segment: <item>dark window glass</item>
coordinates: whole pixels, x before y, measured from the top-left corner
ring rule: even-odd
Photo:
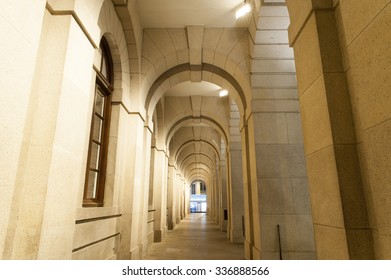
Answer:
[[[93,111],[92,113],[91,128],[88,158],[86,174],[86,178],[83,201],[83,206],[89,207],[94,206],[103,206],[103,201],[106,167],[109,125],[110,119],[110,102],[112,90],[112,62],[110,52],[106,41],[103,38],[100,47],[100,51],[102,55],[101,66],[97,74]]]

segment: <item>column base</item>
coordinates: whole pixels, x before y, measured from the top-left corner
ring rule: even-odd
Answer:
[[[227,232],[227,220],[223,220],[222,222],[221,220],[220,226],[220,230],[223,232]]]
[[[228,223],[227,228],[227,239],[230,240],[231,240],[231,229]]]
[[[146,256],[147,256],[148,252],[148,249],[150,244],[147,239],[143,241],[139,247],[140,247],[140,248],[142,259]]]
[[[154,236],[155,234],[153,230],[152,232],[148,233],[147,237],[148,243],[149,244],[148,246],[153,243],[154,241]]]
[[[162,241],[162,237],[163,233],[162,230],[154,230],[154,237],[153,242],[157,243]]]
[[[243,234],[241,230],[240,231],[236,231],[231,228],[230,231],[230,241],[233,243],[242,243],[244,242],[244,238],[242,234]]]
[[[175,228],[175,223],[173,222],[169,222],[168,225],[168,230],[174,230]]]
[[[262,259],[261,252],[259,249],[253,246],[252,248],[253,260],[260,260]]]
[[[129,253],[129,259],[132,260],[139,260],[141,259],[140,254],[140,250],[139,246],[136,246],[136,247],[132,249]]]
[[[245,259],[250,260],[260,260],[262,259],[261,250],[255,247],[249,242],[246,240],[244,240],[244,241]]]
[[[116,255],[116,259],[119,260],[129,260],[131,259],[131,255],[130,252],[118,252]]]

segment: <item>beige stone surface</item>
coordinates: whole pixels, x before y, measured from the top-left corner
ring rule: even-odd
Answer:
[[[373,238],[371,230],[367,229],[347,229],[346,233],[348,240],[349,255],[350,259],[370,260],[374,258],[373,249]]]
[[[300,107],[304,140],[305,153],[308,155],[320,150],[332,144],[332,134],[326,94],[324,83],[322,76],[320,76],[300,98]]]
[[[277,100],[281,99],[283,100],[287,99],[289,100],[293,99],[297,99],[298,95],[297,93],[297,89],[291,89],[271,88],[253,88],[252,91],[252,95],[254,99]]]
[[[276,144],[262,145],[258,144],[256,147],[256,157],[263,160],[257,164],[257,173],[259,177],[306,177],[305,167],[305,163],[303,155],[304,151],[302,145],[281,145]]]
[[[361,177],[357,152],[355,145],[336,145],[334,148],[340,186],[341,200],[343,204],[344,218],[344,223],[347,228],[368,228],[369,226],[366,202],[365,200]]]
[[[308,181],[312,208],[312,212],[314,223],[324,225],[342,228],[344,227],[344,223],[343,210],[341,202],[341,196],[337,170],[335,159],[334,150],[332,146],[325,148],[306,157],[307,165]]]
[[[201,26],[187,26],[187,36],[190,53],[190,64],[193,65],[197,65],[201,64],[202,58],[202,46],[203,44],[204,26],[199,25]]]
[[[261,15],[259,19],[257,27],[260,29],[266,29],[264,30],[273,29],[287,29],[289,25],[289,17],[282,17],[281,15],[277,16],[263,16],[262,14],[262,10],[265,8],[262,8],[261,11]]]
[[[356,40],[350,44],[348,48],[351,66],[347,74],[353,109],[355,113],[355,120],[359,135],[361,135],[361,131],[369,128],[388,119],[391,115],[390,106],[391,102],[389,93],[390,87],[390,70],[389,61],[390,57],[389,50],[389,46],[391,38],[388,33],[383,31],[391,24],[390,20],[391,8],[389,4],[371,23],[360,35]]]
[[[347,49],[347,45],[346,36],[344,28],[342,28],[343,24],[343,21],[341,13],[341,7],[342,6],[338,5],[335,10],[335,16],[336,22],[339,38],[340,46],[341,50],[342,60],[344,68],[344,71],[348,71],[346,70],[350,68],[350,58]]]
[[[153,42],[154,46],[157,48],[158,52],[162,54],[164,56],[166,56],[175,51],[175,47],[172,42],[170,35],[169,30],[165,29],[145,29],[144,32],[144,36],[148,36]]]
[[[300,69],[297,75],[297,81],[299,96],[305,93],[310,86],[318,79],[322,72],[322,63],[320,53],[318,35],[316,23],[316,19],[314,14],[312,14],[305,26],[301,32],[294,46],[294,55],[295,59],[296,69]],[[310,63],[308,63],[308,58],[311,58]]]
[[[391,178],[388,170],[390,170],[390,151],[389,140],[391,129],[391,121],[386,122],[381,124],[366,131],[364,135],[364,141],[362,149],[362,153],[365,157],[368,168],[369,191],[373,200],[373,209],[375,217],[371,218],[376,220],[372,222],[378,230],[380,234],[387,235],[391,235],[391,223],[389,217],[391,209],[391,205],[389,200],[391,188],[389,188]]]
[[[285,30],[257,30],[255,38],[255,43],[258,44],[288,44],[288,32]]]
[[[260,210],[260,215],[275,214],[291,214],[295,213],[294,208],[293,192],[292,188],[291,179],[287,178],[262,178],[258,180],[259,194],[259,201],[262,206]]]
[[[4,243],[5,241],[8,224],[13,215],[10,215],[12,200],[14,193],[14,187],[18,182],[17,178],[20,153],[27,147],[26,143],[22,143],[25,120],[27,113],[34,72],[35,62],[37,56],[38,46],[44,13],[45,0],[36,2],[22,3],[8,3],[4,2],[0,4],[0,24],[2,27],[0,31],[1,38],[7,38],[2,44],[0,55],[0,59],[3,65],[0,71],[0,83],[4,89],[0,103],[1,107],[0,118],[0,137],[2,148],[0,148],[0,155],[1,159],[0,164],[0,194],[3,199],[0,208],[0,256],[3,257],[3,250],[8,249],[8,245]],[[20,20],[27,17],[29,21]],[[23,168],[23,162],[20,167]]]
[[[298,100],[281,100],[277,99],[275,100],[259,99],[261,100],[256,99],[258,100],[253,100],[251,104],[252,106],[253,113],[257,113],[261,112],[266,113],[270,113],[274,112],[276,113],[280,112],[283,113],[294,112],[298,112],[299,110],[299,104]]]
[[[338,73],[325,73],[323,76],[325,85],[325,89],[327,93],[327,102],[331,128],[332,126],[333,142],[337,144],[351,144],[355,142],[355,133],[353,119],[350,102],[346,81],[345,75]]]
[[[389,259],[389,255],[391,250],[390,245],[390,235],[383,235],[378,233],[380,232],[376,231],[373,231],[373,235],[375,251],[375,258],[378,259]]]
[[[186,29],[184,28],[171,28],[169,29],[168,30],[169,34],[174,46],[177,51],[181,50],[188,49],[188,43],[186,37]]]
[[[284,17],[288,16],[288,10],[283,6],[272,6],[274,5],[266,6],[266,5],[263,7],[261,7],[259,14],[262,17],[271,17],[275,16],[280,17]]]
[[[296,86],[296,77],[295,75],[290,73],[287,74],[281,73],[277,74],[268,74],[258,75],[256,74],[251,76],[251,80],[252,84],[253,87],[270,88],[276,87],[287,88],[295,88]]]
[[[294,212],[296,214],[302,215],[306,214],[309,215],[312,213],[311,210],[311,205],[308,186],[307,179],[308,178],[293,178],[291,179],[292,191],[293,202]]]
[[[264,113],[260,114],[254,114],[254,121],[260,123],[259,129],[255,132],[255,144],[278,143],[288,143],[287,123],[286,122],[285,114],[281,113]]]
[[[310,215],[298,215],[294,216],[280,215],[262,215],[262,234],[267,242],[262,243],[263,252],[279,252],[280,248],[279,247],[277,225],[280,225],[280,234],[281,250],[282,252],[299,253],[314,253],[315,249],[315,245],[313,237],[313,229],[312,220]]]
[[[346,39],[349,44],[370,24],[374,17],[378,15],[386,5],[391,2],[388,0],[376,0],[369,3],[365,1],[353,1],[350,0],[346,1],[340,1],[341,9],[342,11],[344,28],[346,33]]]
[[[304,0],[306,1],[301,1],[300,5],[297,5],[297,2],[293,0],[286,0],[287,7],[288,13],[290,19],[289,34],[290,39],[291,43],[295,38],[296,40],[299,35],[301,36],[301,28],[305,22],[312,9],[312,1]]]
[[[322,62],[323,72],[330,73],[341,72],[343,71],[343,67],[341,54],[339,42],[339,36],[336,24],[335,16],[333,12],[324,10],[324,11],[315,12],[316,21],[318,37]]]
[[[83,246],[97,241],[105,238],[112,235],[116,234],[116,228],[117,218],[116,217],[109,219],[105,219],[89,222],[78,224],[75,227],[75,236],[73,244],[73,249],[75,249]],[[94,218],[99,218],[98,216]]]
[[[113,248],[116,248],[116,244],[120,241],[118,236],[109,239],[105,241],[91,246],[84,250],[81,250],[76,252],[72,254],[72,260],[83,260],[87,259],[100,260],[105,260],[116,259],[115,254]]]
[[[317,258],[320,260],[345,260],[349,259],[348,245],[346,239],[345,230],[340,228],[317,224],[315,222],[314,228],[316,244]],[[330,251],[330,244],[333,244],[333,248]]]
[[[287,59],[293,59],[294,55],[293,52],[293,48],[290,48],[286,45],[270,45],[267,44],[263,45],[255,45],[252,54],[254,57],[276,59],[276,58]]]
[[[303,142],[303,133],[301,123],[301,118],[300,113],[287,113],[285,114],[287,126],[288,142],[290,144],[302,144]]]
[[[295,72],[294,60],[279,60],[273,59],[269,60],[264,59],[260,60],[252,60],[252,66],[251,71],[254,72],[274,73],[290,73]]]

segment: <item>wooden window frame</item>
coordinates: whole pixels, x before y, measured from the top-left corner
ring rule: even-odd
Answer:
[[[111,98],[113,90],[112,84],[113,78],[113,65],[109,47],[105,39],[103,37],[102,39],[100,47],[102,51],[101,64],[100,69],[94,68],[96,72],[96,79],[94,95],[89,142],[88,154],[83,198],[83,207],[102,207],[104,204],[104,196],[106,176],[107,159],[111,113]],[[88,197],[89,175],[91,171],[98,173],[96,188],[96,196],[92,198]],[[100,146],[98,161],[98,169],[93,170],[90,166],[91,160],[92,146],[94,143]],[[100,143],[98,143],[93,139],[95,116],[99,117],[102,121],[102,126],[100,138]],[[104,97],[103,112],[103,117],[96,113],[96,99],[99,91]],[[101,72],[105,60],[107,62],[106,65],[108,75],[106,78]]]

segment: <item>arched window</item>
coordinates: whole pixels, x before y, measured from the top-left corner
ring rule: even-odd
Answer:
[[[109,133],[111,95],[113,90],[112,84],[113,82],[113,66],[110,51],[106,41],[103,37],[100,45],[101,59],[100,69],[95,69],[97,73],[95,91],[94,103],[92,115],[91,127],[88,156],[83,201],[83,206],[87,207],[96,206],[103,206],[103,202],[107,156]]]

